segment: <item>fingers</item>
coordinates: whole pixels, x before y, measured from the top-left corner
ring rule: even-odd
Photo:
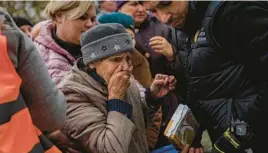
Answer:
[[[155,79],[165,79],[167,76],[168,75],[160,74],[156,74],[155,77]]]
[[[192,148],[194,147],[190,148],[189,153],[204,153],[203,150],[203,148]]]
[[[115,70],[112,75],[112,78],[119,77],[123,77],[125,79],[129,79],[129,78],[131,75],[132,69],[133,71],[133,66],[130,66],[128,70],[129,71],[123,71],[122,67],[123,69],[122,65],[119,65]]]
[[[164,79],[164,84],[165,86],[169,84],[169,80],[168,76],[165,76]]]
[[[171,90],[171,91],[175,89],[176,87],[177,80],[176,79],[174,76],[169,76],[169,90]]]
[[[165,51],[162,49],[153,49],[153,51],[162,55],[165,55]]]
[[[119,71],[121,72],[114,73],[110,79],[109,83],[109,87],[111,85],[116,86],[123,85],[122,82],[123,80],[123,82],[127,82],[129,80],[130,76],[128,72],[126,71]]]
[[[156,40],[151,40],[149,43],[150,46],[163,44],[164,41],[161,39],[160,40],[158,39]]]
[[[123,69],[122,65],[119,65],[114,71],[112,75],[112,76],[116,74],[121,71],[122,71],[122,67]]]
[[[186,144],[183,149],[181,153],[188,153],[189,147],[189,146],[190,145]]]
[[[176,80],[175,76],[171,75],[170,77],[169,75],[169,83],[173,83],[177,81]]]
[[[165,40],[166,39],[160,36],[156,36],[154,37],[153,36],[150,40],[150,42],[153,41],[158,41],[156,40],[161,41]]]
[[[164,46],[165,41],[166,43],[166,39],[160,36],[156,36],[156,37],[151,38],[149,44],[152,48],[153,47],[160,45],[158,48],[160,47],[163,48]]]
[[[122,78],[128,80],[130,77],[131,76],[129,72],[127,71],[121,71],[117,73],[116,72],[115,77]]]
[[[158,80],[153,81],[154,85],[160,85],[164,84],[164,80],[162,79]]]
[[[174,86],[176,83],[176,78],[174,76],[170,76],[162,74],[156,74],[155,77],[156,80],[164,80],[164,85]]]
[[[194,148],[190,148],[189,153],[195,153],[195,149]]]
[[[160,44],[155,44],[157,45],[151,45],[151,48],[154,50],[164,50],[164,45]]]

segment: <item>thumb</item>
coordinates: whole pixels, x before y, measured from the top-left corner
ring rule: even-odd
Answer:
[[[158,92],[158,91],[160,88],[160,87],[164,82],[164,80],[154,80],[150,87],[151,92],[153,93]]]
[[[165,80],[161,80],[163,79],[159,80],[154,80],[153,83],[155,85],[160,85],[164,84]]]
[[[189,144],[186,144],[183,149],[181,153],[188,153],[189,148]]]

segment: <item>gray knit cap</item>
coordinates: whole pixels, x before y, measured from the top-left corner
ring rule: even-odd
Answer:
[[[121,24],[114,23],[110,23],[108,24],[101,24],[94,27],[84,33],[81,37],[80,44],[81,42],[81,48],[83,60],[84,64],[88,65],[90,63],[119,53],[126,52],[135,51],[132,40],[131,36],[129,35],[125,29]]]

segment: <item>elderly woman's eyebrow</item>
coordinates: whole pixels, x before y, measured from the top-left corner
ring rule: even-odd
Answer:
[[[122,58],[123,55],[117,55],[110,57],[110,59],[121,58]]]

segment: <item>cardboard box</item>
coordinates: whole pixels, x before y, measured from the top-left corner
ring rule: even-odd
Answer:
[[[168,137],[168,138],[175,147],[182,149],[187,144],[191,145],[193,141],[195,136],[196,136],[197,130],[198,129],[200,125],[199,124],[196,120],[191,111],[187,105],[180,104],[173,115],[166,129],[165,130],[164,135]]]

